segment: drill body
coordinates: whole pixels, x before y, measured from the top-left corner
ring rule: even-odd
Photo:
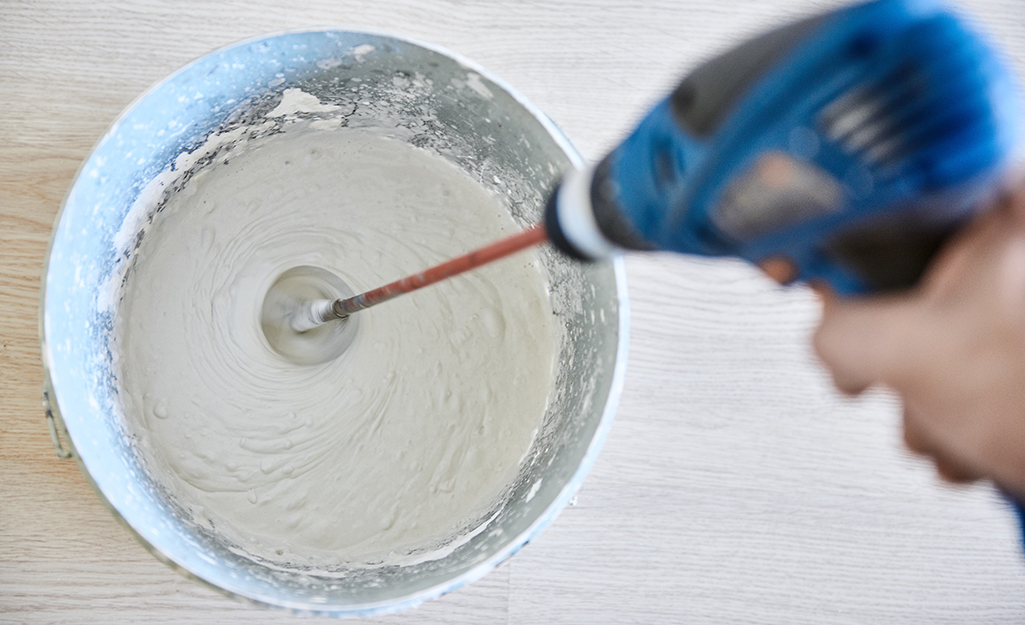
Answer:
[[[755,38],[697,68],[648,113],[630,136],[594,167],[567,175],[548,199],[546,225],[553,242],[571,256],[597,260],[628,250],[660,250],[707,256],[732,256],[784,268],[780,280],[825,281],[843,295],[911,286],[949,234],[987,203],[1020,157],[1023,107],[1015,79],[1002,60],[961,17],[932,0],[876,0],[793,23]]]

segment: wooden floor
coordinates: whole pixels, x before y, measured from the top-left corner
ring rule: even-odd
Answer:
[[[654,256],[628,260],[632,318],[629,373],[619,415],[604,450],[576,502],[537,540],[485,579],[411,612],[378,619],[384,623],[887,623],[1025,623],[1025,562],[1013,517],[988,486],[956,490],[937,483],[929,467],[901,452],[896,402],[881,393],[856,401],[834,395],[807,347],[818,307],[805,289],[779,290],[741,264]],[[294,617],[233,602],[174,573],[151,557],[102,507],[73,462],[55,458],[40,407],[41,370],[37,334],[37,305],[41,268],[54,215],[80,162],[118,113],[148,86],[203,53],[245,37],[299,27],[338,25],[382,29],[419,38],[461,52],[506,79],[560,124],[588,159],[595,159],[616,142],[682,71],[747,34],[834,3],[808,0],[551,0],[547,2],[443,0],[242,0],[159,2],[152,0],[4,0],[0,5],[0,623],[280,623]],[[1021,0],[975,0],[963,4],[977,13],[1025,71],[1025,21]]]

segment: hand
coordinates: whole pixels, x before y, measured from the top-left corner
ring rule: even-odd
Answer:
[[[986,477],[1018,496],[1025,496],[1025,185],[976,221],[945,247],[917,288],[903,295],[844,300],[824,292],[823,319],[814,341],[817,352],[832,374],[835,384],[843,391],[854,395],[878,383],[892,388],[904,401],[904,440],[912,450],[932,457],[942,477],[958,482]]]

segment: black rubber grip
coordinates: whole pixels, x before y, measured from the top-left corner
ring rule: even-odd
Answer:
[[[657,248],[640,235],[626,218],[617,197],[617,189],[612,177],[612,153],[605,157],[595,168],[589,191],[592,208],[598,228],[607,240],[622,248],[630,250],[649,251]]]
[[[840,264],[856,274],[870,291],[883,292],[904,290],[916,285],[944,243],[958,230],[962,222],[941,224],[925,229],[894,221],[856,229],[838,234],[828,241],[824,250],[826,257]]]

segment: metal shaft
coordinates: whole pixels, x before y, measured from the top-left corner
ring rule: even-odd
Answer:
[[[408,293],[495,261],[525,249],[545,242],[548,238],[544,225],[539,223],[520,232],[425,270],[347,299],[340,299],[332,302],[328,311],[325,307],[320,309],[324,321],[334,318],[341,319],[355,312],[369,308],[403,294]]]

